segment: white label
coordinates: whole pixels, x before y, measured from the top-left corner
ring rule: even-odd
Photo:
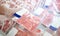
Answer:
[[[33,13],[37,15],[39,15],[45,10],[42,8],[38,7]]]
[[[45,5],[49,5],[48,6],[51,4],[52,0],[46,0],[45,3]]]
[[[35,0],[31,0],[31,4],[35,6],[36,5],[36,1]]]
[[[12,28],[8,34],[6,35],[9,36],[15,36],[17,34],[18,30],[16,28]]]
[[[43,36],[51,36],[53,35],[47,32],[45,32]]]
[[[0,34],[0,36],[3,36],[3,34]]]
[[[60,17],[54,16],[53,20],[51,24],[52,26],[58,28],[60,25]]]
[[[15,13],[21,16],[25,13],[30,11],[26,10],[28,9],[23,8],[23,9]]]
[[[15,21],[16,19],[20,19],[18,17],[14,17],[11,19]]]

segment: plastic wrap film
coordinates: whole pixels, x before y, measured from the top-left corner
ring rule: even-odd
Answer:
[[[1,10],[0,8],[0,13],[5,15],[9,17],[10,15],[10,17],[16,12],[22,9],[23,8],[25,8],[29,10],[30,11],[34,11],[32,10],[36,7],[38,7],[39,3],[43,3],[40,1],[44,1],[42,0],[0,0],[0,6]]]
[[[60,36],[60,6],[59,8],[60,4],[60,0],[0,0],[0,36]]]

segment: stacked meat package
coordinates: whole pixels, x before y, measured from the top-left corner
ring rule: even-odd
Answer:
[[[3,33],[4,35],[5,36],[59,36],[59,34],[60,33],[56,32],[60,30],[58,29],[60,26],[60,9],[59,4],[60,6],[59,2],[60,4],[60,0],[0,0],[0,33]],[[57,35],[57,33],[58,33],[58,34]]]

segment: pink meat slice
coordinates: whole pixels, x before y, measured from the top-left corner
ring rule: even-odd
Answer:
[[[45,12],[46,13],[42,14],[44,18],[42,20],[42,24],[46,26],[50,25],[48,24],[51,23],[54,15],[53,14],[48,12],[49,11],[45,11]],[[45,15],[45,16],[44,17],[44,15]]]
[[[27,31],[29,30],[24,30],[24,31],[18,28],[20,27],[17,27],[17,28],[18,32],[17,33],[15,36],[35,36],[40,35],[41,30],[36,30],[33,32]],[[38,33],[39,33],[39,34],[38,35]]]
[[[8,21],[5,23],[4,24],[2,31],[5,32],[6,32],[6,31],[9,27],[11,25],[7,24],[10,22]]]
[[[60,4],[56,4],[59,11],[60,11]]]
[[[44,26],[45,25],[50,25],[48,24],[52,22],[53,15],[48,15],[48,17],[47,15],[43,21]]]
[[[23,16],[19,19],[16,21],[28,30],[30,31],[35,29],[40,22],[40,18],[36,16],[32,16],[31,18],[31,14],[29,17],[29,14],[27,18],[27,16]]]
[[[60,0],[56,0],[57,3],[60,3]]]
[[[13,21],[7,20],[6,20],[3,27],[2,31],[5,32],[7,32],[10,27],[11,29],[11,26],[15,23]]]
[[[59,11],[60,11],[60,0],[56,0],[55,3]]]

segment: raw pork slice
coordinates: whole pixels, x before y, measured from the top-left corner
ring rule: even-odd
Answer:
[[[18,2],[14,2],[15,0],[0,0],[0,14],[8,16],[12,16],[13,14],[14,13],[18,11],[23,7],[20,6],[20,2],[19,1],[17,5],[16,3]],[[19,0],[16,0],[17,1]],[[19,4],[19,5],[18,6],[18,4]]]
[[[30,13],[25,13],[21,18],[17,19],[17,23],[21,25],[25,28],[30,31],[34,30],[40,23],[40,18],[39,17],[34,15]]]

